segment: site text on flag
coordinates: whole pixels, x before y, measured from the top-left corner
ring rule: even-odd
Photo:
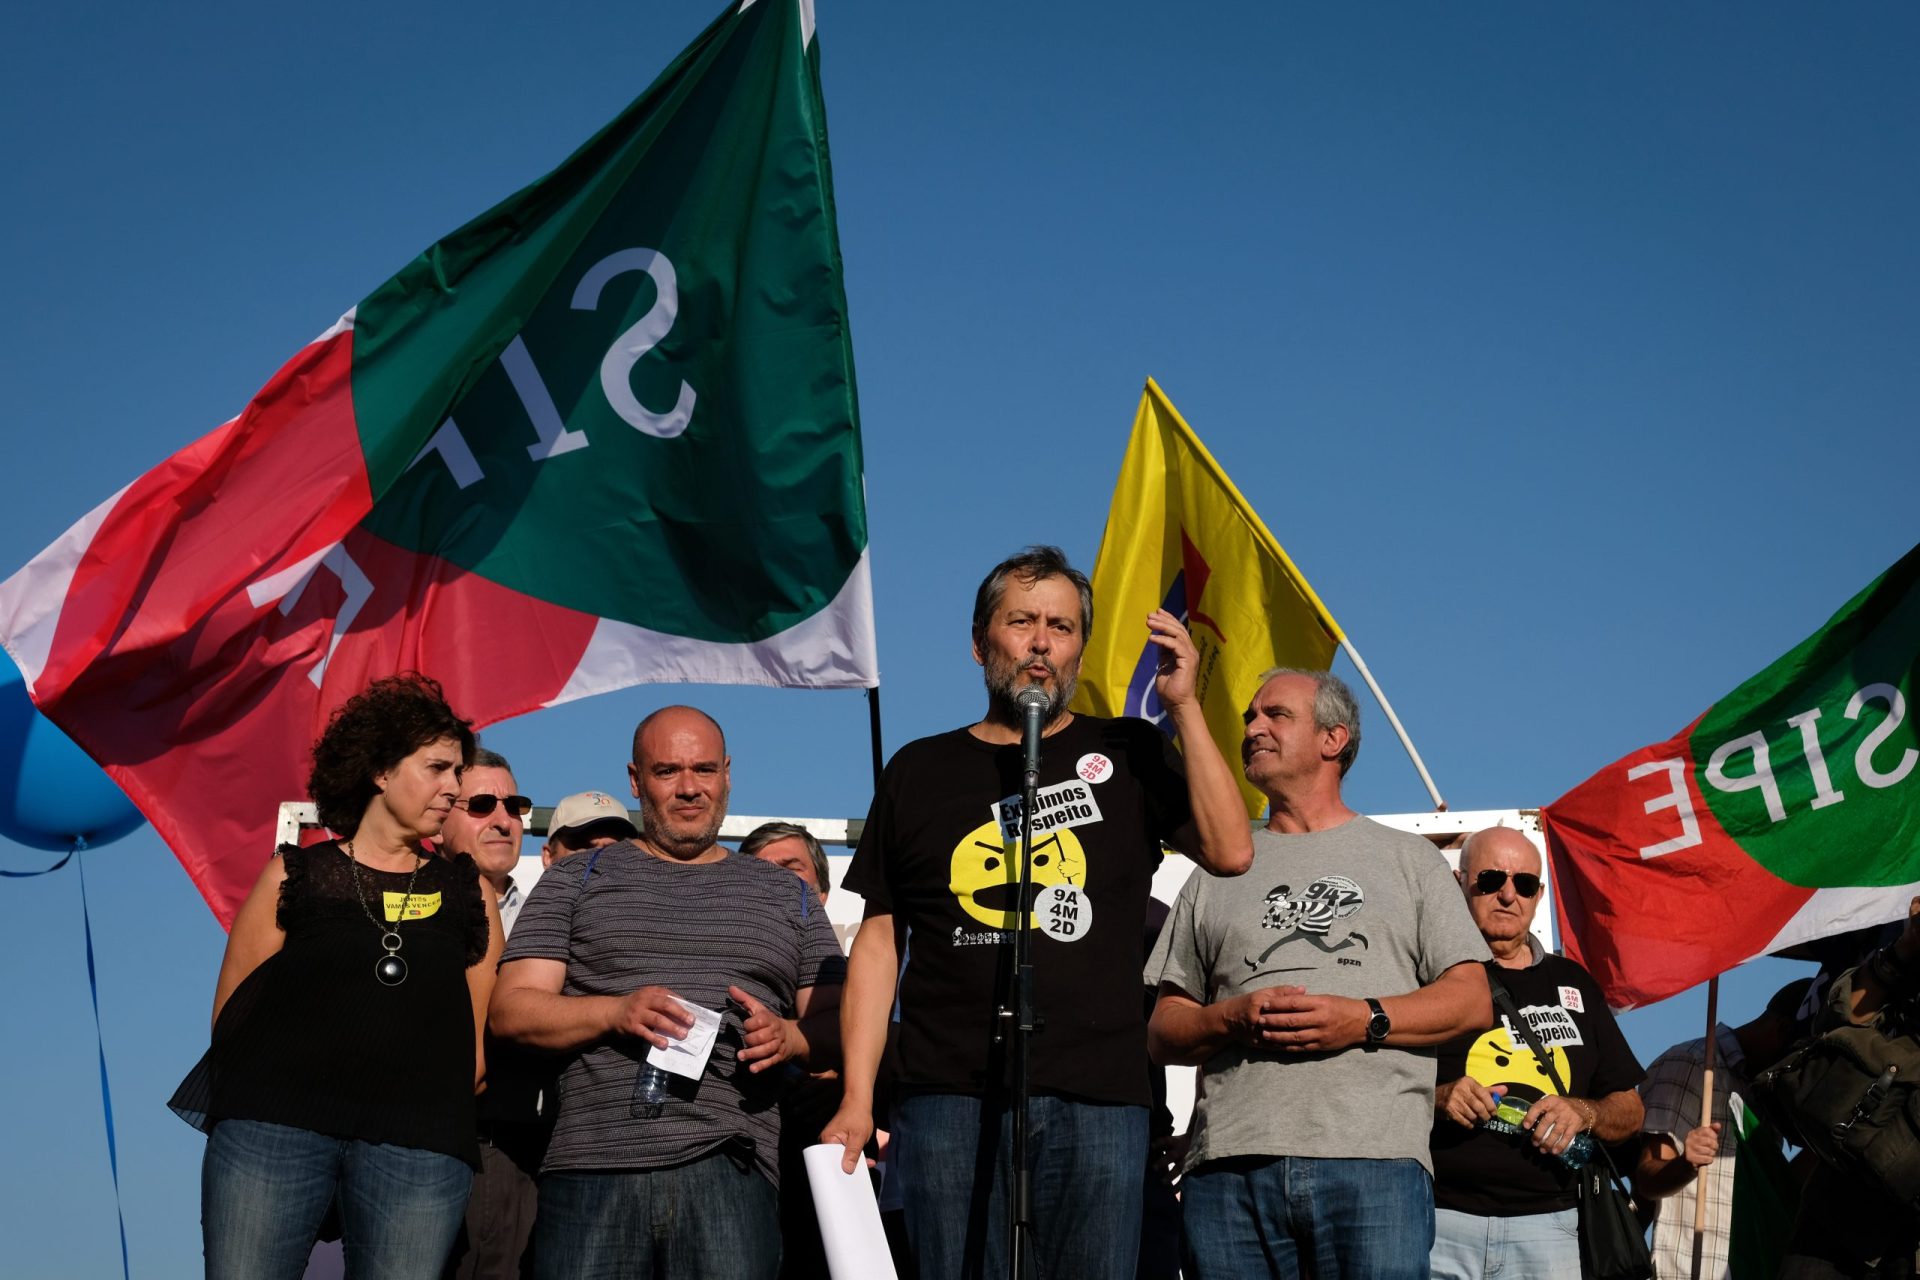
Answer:
[[[238,416],[130,483],[0,587],[0,635],[39,705],[120,782],[174,850],[224,924],[269,856],[277,802],[304,795],[307,750],[333,708],[378,676],[414,668],[442,680],[454,707],[480,724],[642,681],[687,681],[866,688],[877,684],[858,411],[810,2],[763,0],[729,8],[622,114],[556,169],[429,248],[292,358]]]
[[[1611,764],[1543,810],[1556,893],[1558,921],[1569,953],[1593,973],[1616,1008],[1639,1006],[1675,994],[1758,955],[1818,937],[1900,918],[1920,885],[1920,741],[1910,709],[1920,651],[1920,546],[1846,603],[1812,636],[1720,700],[1678,734]]]

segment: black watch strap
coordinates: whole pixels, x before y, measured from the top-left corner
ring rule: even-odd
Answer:
[[[1365,1001],[1371,1012],[1366,1031],[1367,1043],[1376,1045],[1383,1043],[1391,1030],[1391,1022],[1379,1000],[1372,997],[1365,997]]]

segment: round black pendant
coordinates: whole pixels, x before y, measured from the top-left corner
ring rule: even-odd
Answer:
[[[383,985],[396,986],[404,982],[407,975],[407,964],[399,955],[390,953],[377,960],[375,968],[376,977]]]

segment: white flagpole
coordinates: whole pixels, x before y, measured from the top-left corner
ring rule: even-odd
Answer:
[[[1339,643],[1340,649],[1348,656],[1387,717],[1430,795],[1436,811],[1445,811],[1447,807],[1426,766],[1394,710],[1359,653],[1348,638],[1343,635]]]

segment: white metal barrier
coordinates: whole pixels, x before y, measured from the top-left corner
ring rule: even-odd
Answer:
[[[1542,852],[1543,888],[1536,919],[1536,931],[1550,950],[1555,949],[1551,888],[1538,809],[1485,810],[1373,815],[1381,824],[1425,836],[1447,853],[1449,862],[1457,866],[1457,853],[1449,849],[1471,832],[1501,825],[1522,831]],[[853,892],[840,889],[851,857],[864,827],[864,819],[783,817],[735,815],[727,817],[719,833],[722,840],[739,841],[764,822],[777,820],[804,826],[827,848],[832,887],[827,900],[828,914],[844,948],[848,946],[863,914],[864,904]],[[280,807],[277,842],[298,843],[302,831],[318,827],[316,811],[311,802],[284,802]],[[1195,865],[1184,857],[1168,856],[1153,880],[1153,895],[1170,905]],[[528,893],[544,869],[538,855],[525,855],[512,878]],[[544,837],[553,809],[544,805],[529,812],[525,826],[529,837]],[[628,814],[638,829],[641,815],[632,810]]]
[[[1457,846],[1467,835],[1487,827],[1504,826],[1522,831],[1542,852],[1543,886],[1536,918],[1536,933],[1549,950],[1557,949],[1544,837],[1537,808],[1373,815],[1381,824],[1425,836],[1445,853],[1451,865],[1458,866]],[[827,910],[843,949],[849,947],[865,909],[861,898],[841,886],[851,858],[849,850],[857,844],[865,822],[861,819],[779,818],[805,827],[828,848],[832,890],[827,897]],[[1179,1132],[1185,1131],[1194,1093],[1194,1068],[1168,1068],[1168,1104]],[[1153,879],[1153,896],[1170,905],[1196,865],[1183,856],[1167,856]],[[312,803],[290,802],[281,805],[278,838],[282,843],[297,843],[302,830],[318,826]],[[770,817],[728,816],[720,831],[720,839],[737,842]],[[513,877],[524,892],[530,892],[543,870],[539,856],[524,856]],[[528,814],[527,829],[529,836],[544,836],[552,810],[542,806]],[[639,814],[629,814],[638,828]]]

